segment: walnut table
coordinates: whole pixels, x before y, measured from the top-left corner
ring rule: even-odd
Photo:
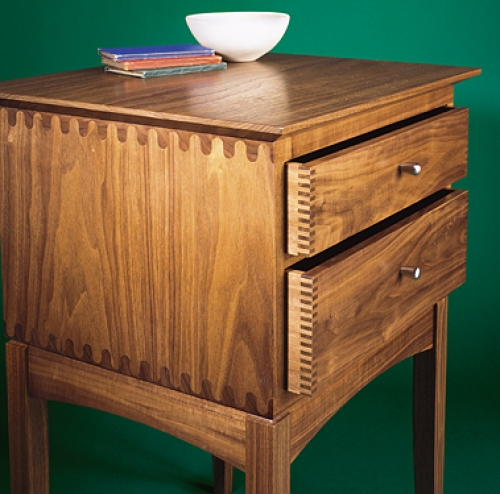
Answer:
[[[246,471],[246,494],[288,494],[290,463],[336,411],[368,382],[399,361],[414,355],[414,423],[415,489],[418,494],[442,493],[447,295],[465,280],[467,194],[448,187],[467,173],[468,110],[453,107],[454,84],[479,74],[478,69],[274,54],[252,64],[230,64],[226,71],[143,80],[108,74],[97,68],[0,83],[1,232],[7,361],[12,492],[44,494],[49,490],[46,399],[93,407],[153,426],[212,453],[217,493],[230,493],[232,465]]]

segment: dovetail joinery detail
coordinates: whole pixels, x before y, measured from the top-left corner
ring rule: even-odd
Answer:
[[[303,272],[295,271],[289,271],[288,275],[289,291],[289,299],[288,303],[289,309],[289,345],[288,352],[289,372],[288,391],[308,396],[312,396],[316,389],[317,381],[317,365],[315,357],[315,339],[314,329],[318,314],[318,287],[315,279],[304,276]]]
[[[274,167],[269,146],[265,142],[89,118],[11,108],[0,108],[0,232],[2,236],[3,283],[10,288],[4,294],[5,331],[7,336],[65,356],[263,416],[272,416],[274,381],[272,363],[274,247]]]
[[[135,138],[140,146],[151,145],[149,134],[153,134],[153,143],[163,149],[167,148],[173,135],[177,136],[176,144],[179,150],[187,152],[194,147],[199,148],[203,154],[207,156],[214,153],[214,148],[218,143],[222,143],[223,155],[227,158],[234,158],[237,153],[246,157],[249,162],[256,162],[259,158],[259,153],[265,152],[261,141],[206,133],[198,134],[187,131],[168,129],[162,127],[136,124],[137,125],[111,120],[105,120],[44,112],[6,107],[0,109],[0,120],[5,119],[8,126],[13,127],[24,127],[31,132],[36,125],[48,132],[55,130],[60,131],[61,135],[69,134],[71,128],[83,138],[87,138],[92,132],[96,133],[103,142],[109,138],[109,129],[111,129],[112,138],[123,144],[129,142]]]
[[[315,252],[315,180],[315,170],[297,163],[287,163],[288,231],[288,253],[294,255],[313,255]]]

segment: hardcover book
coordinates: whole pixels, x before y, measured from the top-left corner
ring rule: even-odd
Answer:
[[[227,62],[222,62],[217,64],[213,64],[189,66],[169,67],[164,68],[137,70],[125,70],[116,68],[109,66],[105,66],[104,69],[107,72],[141,78],[147,78],[192,73],[227,69]]]
[[[215,50],[196,44],[179,44],[177,45],[151,46],[133,47],[109,48],[99,48],[98,53],[102,56],[115,61],[128,60],[155,58],[166,58],[189,57],[214,55]]]
[[[205,65],[210,64],[217,64],[222,62],[222,57],[215,55],[208,55],[210,56],[196,57],[159,58],[149,59],[142,59],[126,61],[115,61],[105,57],[102,57],[102,63],[105,65],[110,66],[124,70],[131,70],[144,69],[159,68],[179,66]]]

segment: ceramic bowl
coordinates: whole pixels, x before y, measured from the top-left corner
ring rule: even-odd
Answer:
[[[223,12],[219,13],[207,13],[188,15],[185,20],[191,32],[197,41],[202,45],[213,49],[227,61],[234,62],[248,62],[255,61],[276,46],[283,36],[288,26],[290,18],[288,14],[268,12]]]

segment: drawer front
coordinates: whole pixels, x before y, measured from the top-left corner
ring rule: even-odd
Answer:
[[[288,365],[288,391],[311,396],[322,382],[346,369],[347,365],[354,364],[410,324],[418,316],[465,281],[466,243],[468,200],[467,193],[462,191],[445,191],[439,193],[382,224],[383,229],[349,247],[341,245],[329,250],[335,251],[329,259],[315,266],[316,258],[306,259],[298,263],[288,272],[289,342]],[[402,267],[419,267],[421,275],[417,280],[403,272]]]
[[[288,254],[311,256],[419,201],[465,176],[468,150],[468,109],[455,108],[444,112],[352,145],[333,147],[332,153],[309,161],[287,163],[288,209]],[[421,170],[418,175],[413,175],[411,167],[403,164],[418,164]]]

